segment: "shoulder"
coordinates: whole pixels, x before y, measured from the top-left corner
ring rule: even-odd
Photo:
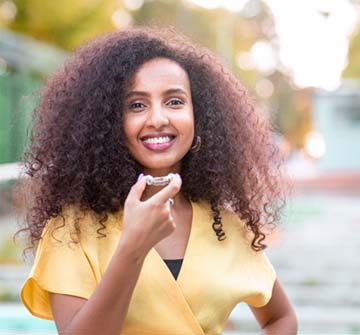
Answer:
[[[259,251],[254,250],[252,246],[255,238],[255,234],[252,230],[246,223],[245,219],[243,219],[236,213],[230,208],[225,208],[221,211],[223,228],[228,239],[234,244],[238,244],[237,247],[241,248],[244,253],[252,256],[258,256],[264,252]],[[264,230],[260,229],[260,231],[264,233],[266,238],[270,237],[271,230]]]
[[[220,243],[224,247],[231,247],[251,249],[251,242],[253,238],[253,234],[251,230],[247,227],[244,221],[229,207],[220,207],[220,214],[222,227],[226,235],[226,239]],[[205,201],[201,201],[195,204],[197,209],[195,212],[195,219],[200,225],[203,234],[206,235],[211,236],[211,241],[215,233],[212,227],[213,219],[213,214],[211,207],[209,203]],[[215,240],[217,245],[219,243],[217,239],[213,239]]]
[[[116,213],[107,213],[107,217],[105,221],[101,223],[100,220],[100,216],[91,210],[82,211],[78,205],[70,204],[64,206],[60,213],[54,217],[50,217],[47,222],[42,234],[42,238],[49,239],[50,237],[54,240],[66,242],[78,242],[82,239],[88,238],[92,236],[98,236],[106,233],[119,228],[119,217],[120,211]]]
[[[234,234],[235,236],[240,237],[245,240],[251,240],[252,234],[251,230],[247,227],[245,221],[240,218],[238,214],[233,211],[230,207],[223,207],[220,212],[223,226],[224,230],[230,234]]]

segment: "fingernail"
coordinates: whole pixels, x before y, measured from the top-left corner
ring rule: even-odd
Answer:
[[[138,177],[137,182],[139,182],[142,178],[144,175],[142,172]]]

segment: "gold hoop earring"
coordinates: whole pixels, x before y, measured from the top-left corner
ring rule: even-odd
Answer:
[[[201,146],[201,138],[200,136],[196,136],[196,140],[195,144],[191,147],[190,151],[191,153],[195,153],[199,151]]]

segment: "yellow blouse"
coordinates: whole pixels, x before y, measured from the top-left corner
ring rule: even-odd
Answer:
[[[233,308],[240,302],[244,301],[252,306],[259,307],[267,304],[271,296],[276,274],[264,252],[254,252],[250,247],[251,236],[237,216],[224,209],[221,214],[223,226],[227,239],[219,243],[211,227],[212,219],[210,207],[206,202],[192,202],[193,214],[191,231],[182,266],[176,281],[165,263],[153,247],[145,259],[139,278],[133,293],[121,335],[147,335],[151,334],[164,335],[217,335],[221,333]],[[66,222],[71,222],[76,214],[76,207],[68,206],[63,212],[65,221],[60,217],[49,220],[38,247],[33,268],[21,291],[21,298],[23,303],[33,315],[46,319],[53,319],[48,292],[67,294],[82,297],[88,299],[96,288],[102,277],[118,244],[121,233],[122,210],[109,216],[106,226],[106,238],[98,238],[96,219],[90,212],[84,214],[80,221],[81,232],[79,243],[71,243],[71,237],[74,232]]]

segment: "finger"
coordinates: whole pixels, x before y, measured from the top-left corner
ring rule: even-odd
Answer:
[[[176,224],[172,216],[170,214],[169,221],[170,226],[171,225],[173,229],[176,229]]]
[[[161,203],[165,203],[170,198],[174,198],[175,196],[179,191],[182,183],[181,178],[178,174],[174,174],[172,181],[161,190],[154,195],[149,199],[152,202]]]
[[[140,201],[143,193],[146,187],[146,176],[142,176],[132,187],[129,193],[128,198],[133,199]]]

